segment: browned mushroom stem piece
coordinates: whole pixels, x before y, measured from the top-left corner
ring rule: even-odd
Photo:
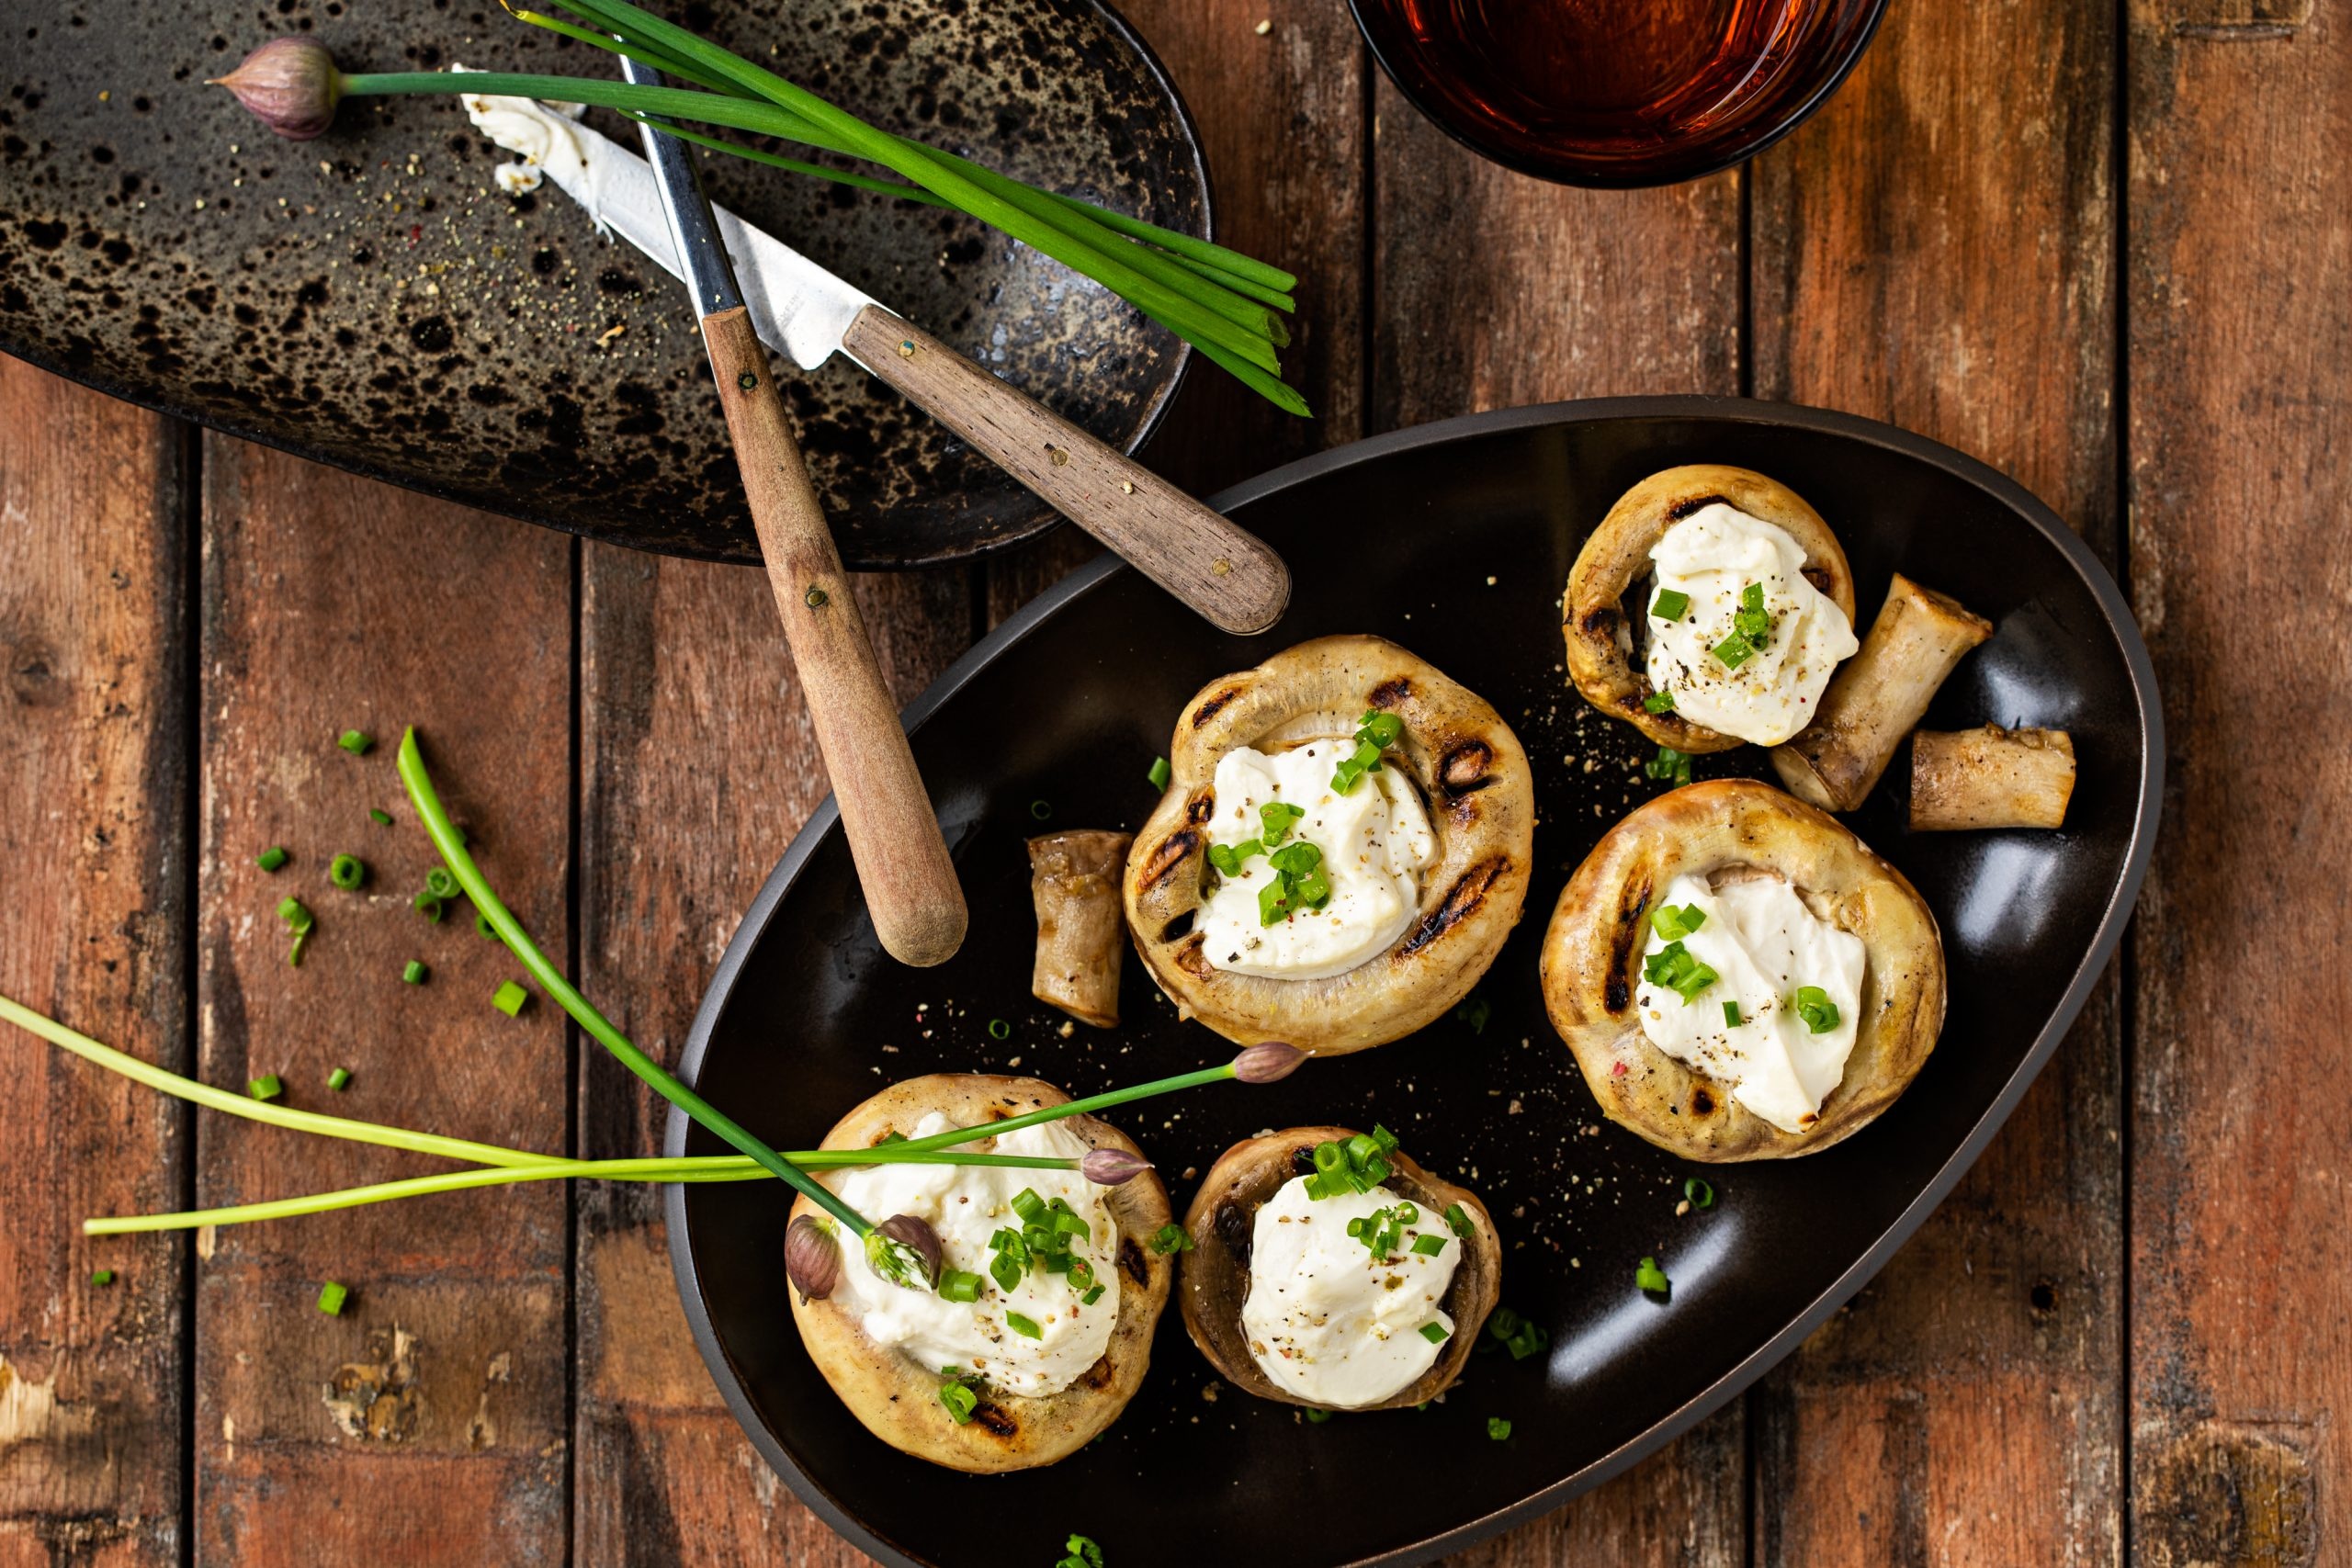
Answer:
[[[1868,795],[1905,736],[1916,727],[1939,688],[1963,655],[1992,636],[1993,625],[1952,600],[1895,573],[1884,604],[1856,655],[1832,678],[1813,724],[1770,752],[1775,770],[1790,792],[1819,809],[1853,811]]]
[[[1037,932],[1032,987],[1034,996],[1090,1024],[1106,1028],[1117,1025],[1120,966],[1127,938],[1119,882],[1133,835],[1108,830],[1090,829],[1054,833],[1028,840]]]
[[[1983,829],[2009,828],[2052,829],[2062,827],[2075,782],[2075,765],[2070,736],[2064,730],[2035,728],[2007,729],[1990,725],[1961,732],[1916,731],[1912,739],[1911,829],[1923,831]]]

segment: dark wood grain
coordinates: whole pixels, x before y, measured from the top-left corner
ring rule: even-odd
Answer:
[[[165,422],[0,357],[0,992],[152,1062],[186,1071],[188,920],[186,843],[188,640],[183,433]],[[83,1238],[84,1217],[183,1206],[187,1117],[173,1103],[0,1025],[0,1101],[14,1109],[11,1153],[0,1162],[0,1563],[172,1564],[185,1550],[185,1405],[180,1377],[187,1246],[172,1237]],[[99,1267],[116,1271],[109,1287],[90,1282]]]
[[[583,864],[601,868],[583,886],[580,981],[657,1058],[674,1063],[712,970],[756,890],[826,789],[811,727],[760,574],[590,547],[583,561],[581,839]],[[722,1404],[682,1325],[654,1190],[590,1185],[579,1193],[575,1560],[582,1568],[695,1562],[841,1565],[865,1562],[807,1511],[758,1458]],[[854,580],[895,699],[903,705],[962,649],[972,635],[970,575],[955,570]],[[582,1146],[598,1156],[658,1151],[664,1107],[601,1052],[583,1055],[580,1091]]]
[[[1753,337],[1758,394],[1851,410],[1905,425],[2001,466],[2056,508],[2111,562],[2115,559],[2113,39],[2109,7],[2090,0],[2017,9],[1892,6],[1881,38],[1838,100],[1804,130],[1758,161],[1753,208]],[[2121,1518],[2120,1028],[2112,975],[2027,1100],[1959,1190],[1862,1295],[1758,1391],[1756,1560],[1760,1568],[1977,1562],[2118,1562]]]
[[[2352,12],[2306,0],[2136,0],[2131,5],[2130,555],[2135,605],[2155,655],[2169,735],[2165,823],[2136,934],[2131,1215],[2132,1559],[2154,1567],[2337,1562],[2352,1549],[2352,1452],[2333,1430],[2352,1406],[2352,1274],[2334,1265],[2352,1127],[2340,1110],[2352,1080],[2341,985],[2312,977],[2338,969],[2352,935],[2343,888],[2352,868],[2343,602],[2352,547],[2345,480],[2352,428]],[[2298,656],[2278,656],[2284,629]]]
[[[277,1073],[287,1103],[548,1152],[565,1147],[567,1052],[563,1017],[541,997],[511,1020],[490,1001],[520,966],[464,914],[434,927],[410,907],[435,856],[404,801],[391,755],[404,724],[418,728],[451,812],[511,908],[550,952],[567,948],[571,542],[217,437],[204,452],[198,1071],[227,1087]],[[196,1550],[200,1561],[264,1565],[367,1561],[561,1563],[565,1553],[568,1209],[560,1185],[529,1184],[198,1235]],[[445,1168],[440,1163],[210,1116],[199,1124],[198,1201],[210,1207]],[[274,908],[289,893],[316,912],[316,932],[298,970]],[[338,852],[361,856],[370,874],[356,893],[328,884],[327,863]],[[323,1279],[352,1288],[341,1317],[315,1310]],[[338,750],[335,737],[355,727],[377,738],[365,757]],[[273,842],[293,857],[273,876],[253,859]],[[430,966],[425,985],[401,984],[410,959]],[[324,1081],[337,1065],[354,1075],[340,1095]]]
[[[1660,192],[1578,192],[1519,176],[1476,159],[1421,117],[1382,80],[1374,152],[1374,350],[1370,402],[1374,429],[1429,422],[1482,409],[1564,399],[1646,392],[1739,390],[1740,203],[1736,175]],[[1746,1417],[1736,1403],[1627,1476],[1458,1561],[1514,1568],[1569,1561],[1732,1568],[1746,1555]]]

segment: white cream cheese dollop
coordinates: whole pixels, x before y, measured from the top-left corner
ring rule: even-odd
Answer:
[[[501,188],[512,196],[537,191],[545,176],[551,175],[563,189],[579,197],[594,219],[598,212],[586,141],[574,123],[584,111],[584,105],[544,104],[526,97],[462,95],[461,101],[474,128],[503,149],[517,155],[519,162],[499,166],[492,175]],[[457,63],[452,72],[466,73],[474,69]]]
[[[858,1314],[864,1332],[877,1345],[898,1348],[933,1374],[950,1366],[981,1375],[993,1389],[1033,1398],[1058,1393],[1094,1365],[1107,1348],[1119,1314],[1121,1278],[1115,1262],[1119,1238],[1102,1190],[1076,1171],[907,1164],[871,1167],[819,1177],[857,1211],[876,1223],[903,1213],[930,1222],[941,1238],[945,1267],[980,1275],[987,1282],[977,1303],[952,1303],[930,1291],[898,1286],[873,1273],[856,1239],[842,1235],[842,1269],[834,1298]],[[1033,1267],[1014,1291],[1007,1293],[989,1273],[990,1235],[1000,1228],[1022,1228],[1011,1199],[1025,1187],[1048,1201],[1060,1196],[1091,1228],[1091,1237],[1073,1238],[1072,1256],[1089,1261],[1104,1292],[1092,1305],[1083,1305],[1065,1276]],[[970,1145],[977,1152],[1083,1157],[1089,1145],[1060,1123],[1047,1123],[999,1135],[992,1143]],[[921,1138],[950,1128],[944,1114],[926,1115],[910,1135]],[[1036,1325],[1042,1337],[1033,1339],[1007,1326],[1006,1313],[1018,1313]]]
[[[1653,690],[1673,693],[1676,712],[1695,723],[1755,744],[1775,746],[1809,724],[1837,664],[1857,651],[1860,645],[1842,610],[1802,576],[1804,552],[1787,531],[1718,502],[1703,507],[1669,527],[1650,553],[1658,590],[1680,592],[1690,598],[1686,614],[1671,623],[1648,615],[1646,672]],[[1748,584],[1760,584],[1772,626],[1767,644],[1734,669],[1713,652],[1735,630],[1734,618]]]
[[[1332,892],[1322,909],[1298,909],[1272,927],[1262,924],[1259,894],[1277,875],[1265,854],[1253,855],[1207,896],[1195,920],[1210,964],[1227,972],[1273,978],[1317,979],[1342,974],[1388,948],[1407,931],[1419,904],[1420,873],[1438,858],[1435,836],[1416,790],[1392,763],[1361,775],[1352,791],[1340,795],[1330,787],[1336,763],[1354,750],[1351,739],[1317,740],[1269,755],[1245,746],[1221,757],[1213,777],[1216,814],[1206,828],[1210,843],[1228,846],[1262,837],[1261,807],[1277,800],[1303,809],[1284,843],[1303,839],[1321,851],[1320,869]]]
[[[1695,874],[1674,877],[1664,893],[1662,905],[1702,910],[1705,921],[1679,940],[1688,954],[1714,971],[1718,978],[1687,1002],[1677,991],[1645,979],[1637,986],[1636,1005],[1644,1034],[1659,1050],[1721,1085],[1747,1110],[1787,1133],[1804,1133],[1839,1081],[1855,1040],[1866,959],[1863,942],[1815,916],[1786,880],[1765,873],[1726,881],[1719,889]],[[1793,1009],[1797,989],[1819,987],[1838,1010],[1838,1023],[1816,1035]],[[1660,953],[1669,944],[1652,925],[1645,956]],[[1736,1003],[1742,1021],[1736,1027],[1727,1022],[1724,1003]]]
[[[1396,1252],[1377,1260],[1363,1241],[1347,1234],[1349,1222],[1409,1202],[1384,1186],[1315,1201],[1306,1196],[1305,1177],[1288,1180],[1257,1213],[1253,1229],[1250,1288],[1240,1319],[1255,1363],[1283,1391],[1318,1405],[1347,1410],[1379,1404],[1427,1372],[1443,1350],[1446,1339],[1431,1340],[1421,1330],[1434,1322],[1451,1337],[1454,1321],[1439,1307],[1460,1261],[1462,1242],[1449,1231],[1442,1215],[1421,1206]],[[1432,1257],[1412,1251],[1417,1235],[1441,1236],[1445,1246]]]

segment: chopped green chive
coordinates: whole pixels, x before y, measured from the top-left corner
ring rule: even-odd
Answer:
[[[402,973],[403,983],[413,986],[423,984],[428,974],[426,966],[420,961],[411,960],[405,964]]]
[[[1812,1033],[1826,1032],[1837,1026],[1840,1018],[1839,1010],[1820,987],[1800,987],[1796,993],[1794,1010]]]
[[[1679,786],[1691,783],[1690,756],[1670,747],[1660,746],[1657,757],[1645,764],[1645,772],[1652,780],[1671,781]]]
[[[1646,1292],[1662,1295],[1669,1290],[1668,1279],[1653,1257],[1645,1257],[1640,1262],[1636,1273],[1636,1282],[1639,1289]]]
[[[329,874],[331,883],[339,889],[351,890],[358,888],[366,878],[365,863],[356,857],[348,854],[338,854],[331,862]]]
[[[287,863],[288,857],[288,852],[281,846],[272,846],[260,853],[256,858],[256,865],[266,873],[274,873]]]
[[[95,1270],[90,1277],[92,1285],[101,1287],[110,1286],[114,1282],[116,1276],[111,1269],[99,1269]]]
[[[1055,1564],[1055,1568],[1104,1568],[1104,1556],[1102,1549],[1091,1538],[1073,1533],[1066,1540],[1066,1555]]]
[[[967,1303],[976,1302],[984,1284],[983,1276],[951,1269],[943,1270],[937,1291],[942,1299]]]
[[[1651,694],[1643,700],[1645,712],[1654,715],[1667,714],[1675,710],[1676,700],[1672,690],[1661,690]]]
[[[1509,1440],[1513,1428],[1512,1422],[1505,1418],[1489,1416],[1487,1422],[1487,1436],[1493,1440],[1498,1442]]]
[[[1683,1188],[1685,1198],[1694,1208],[1702,1210],[1712,1207],[1714,1201],[1714,1192],[1711,1185],[1704,1180],[1694,1177],[1686,1179]]]
[[[1450,1204],[1443,1216],[1449,1228],[1459,1237],[1467,1239],[1475,1234],[1475,1225],[1460,1202]]]
[[[1049,818],[1052,814],[1052,807],[1049,802],[1043,799],[1036,799],[1030,803],[1029,811],[1034,819],[1042,821]]]
[[[443,901],[428,892],[420,891],[413,901],[413,907],[431,922],[437,924],[442,920],[445,912]]]
[[[1214,867],[1225,877],[1240,876],[1244,862],[1262,852],[1262,842],[1255,838],[1230,845],[1210,844],[1206,854]]]
[[[1435,1257],[1442,1253],[1445,1244],[1444,1237],[1432,1234],[1423,1234],[1416,1237],[1412,1251],[1419,1256]]]
[[[502,940],[495,927],[484,911],[477,910],[475,918],[475,926],[478,935],[492,940]]]
[[[1690,601],[1687,592],[1674,590],[1661,590],[1654,599],[1649,613],[1652,617],[1671,623],[1679,621],[1688,610]]]
[[[1741,606],[1734,615],[1735,632],[1756,649],[1767,646],[1773,619],[1765,605],[1763,585],[1750,582],[1743,591]]]
[[[1014,1332],[1033,1339],[1042,1339],[1042,1331],[1035,1321],[1021,1314],[1008,1311],[1005,1315],[1006,1325]]]
[[[1163,756],[1156,759],[1147,776],[1149,783],[1155,789],[1165,790],[1172,775],[1169,761]]]
[[[254,1100],[265,1101],[275,1100],[282,1094],[283,1087],[280,1079],[276,1074],[269,1074],[249,1080],[248,1092]]]
[[[939,1400],[955,1423],[960,1426],[970,1422],[978,1406],[978,1395],[962,1382],[949,1382],[942,1384],[939,1390]]]
[[[1336,1141],[1319,1144],[1312,1154],[1317,1171],[1305,1179],[1305,1191],[1310,1200],[1323,1200],[1347,1192],[1364,1193],[1388,1178],[1390,1168],[1385,1156],[1397,1149],[1397,1140],[1385,1126],[1376,1123],[1371,1134],[1357,1134],[1343,1145]]]
[[[295,932],[288,954],[289,966],[300,967],[311,935],[310,930],[306,927]]]
[[[1669,942],[1678,941],[1701,929],[1705,923],[1707,918],[1703,909],[1694,904],[1681,906],[1663,905],[1652,913],[1651,923],[1660,938]]]
[[[340,1315],[349,1295],[349,1288],[340,1282],[331,1280],[322,1284],[319,1292],[316,1304],[319,1311],[329,1315]]]
[[[1318,1425],[1328,1423],[1332,1417],[1332,1412],[1326,1409],[1309,1407],[1303,1411],[1304,1419],[1309,1424]]]
[[[310,931],[314,923],[314,916],[299,898],[289,896],[282,899],[277,908],[278,916],[291,931],[299,934]]]
[[[1023,1189],[1011,1199],[1011,1205],[1025,1225],[1036,1224],[1044,1219],[1047,1212],[1046,1201],[1033,1190]]]
[[[1419,1332],[1424,1338],[1433,1344],[1442,1343],[1451,1337],[1451,1331],[1437,1322],[1433,1321],[1421,1325]]]
[[[1172,1222],[1159,1229],[1148,1241],[1150,1250],[1160,1257],[1194,1250],[1195,1245],[1190,1234],[1182,1224]]]
[[[1727,1000],[1722,1005],[1725,1022],[1728,1027],[1736,1028],[1742,1026],[1744,1021],[1739,1005],[1736,1000]]]
[[[510,979],[501,985],[492,998],[493,1006],[511,1018],[518,1015],[529,995],[523,987]]]
[[[1498,1307],[1488,1319],[1487,1332],[1487,1339],[1509,1349],[1514,1361],[1523,1360],[1544,1350],[1550,1343],[1549,1332],[1509,1307]]]
[[[1482,1033],[1491,1016],[1491,1004],[1483,998],[1474,997],[1456,1009],[1456,1018],[1468,1025],[1474,1033]]]
[[[446,866],[436,865],[428,870],[425,875],[425,895],[446,902],[458,897],[461,889],[457,878]]]
[[[1350,794],[1364,773],[1380,771],[1382,752],[1397,742],[1403,732],[1403,722],[1396,715],[1369,710],[1360,719],[1353,753],[1338,763],[1329,787],[1339,794]]]
[[[1298,821],[1303,818],[1305,809],[1285,802],[1274,801],[1261,805],[1261,815],[1262,829],[1261,842],[1268,850],[1282,845]]]
[[[390,826],[393,819],[390,814],[379,808],[370,808],[369,815],[372,820],[379,826]]]
[[[1679,940],[1669,942],[1662,951],[1646,956],[1644,966],[1644,979],[1673,990],[1681,996],[1686,1006],[1720,977],[1716,972],[1690,954]]]
[[[341,1091],[346,1088],[352,1076],[348,1068],[337,1066],[330,1074],[327,1082],[331,1090]]]
[[[340,748],[356,756],[364,755],[373,745],[372,737],[357,729],[350,729],[342,733],[336,743]]]
[[[1105,1292],[1107,1286],[1098,1283],[1086,1290],[1080,1298],[1081,1304],[1090,1306],[1095,1303]]]
[[[1728,669],[1736,669],[1753,656],[1756,650],[1753,645],[1741,632],[1735,630],[1711,649],[1713,656]]]
[[[990,1038],[1000,1041],[1007,1039],[1012,1032],[1010,1022],[1000,1018],[990,1020],[987,1026],[987,1032]]]

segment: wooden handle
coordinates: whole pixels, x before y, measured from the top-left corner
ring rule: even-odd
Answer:
[[[705,317],[701,327],[775,595],[870,913],[883,947],[900,962],[918,966],[936,965],[955,954],[967,931],[967,910],[935,816],[774,382],[768,355],[741,307]]]
[[[1219,627],[1242,636],[1263,632],[1278,622],[1290,598],[1290,578],[1283,559],[1262,541],[1000,380],[967,358],[876,304],[867,306],[846,332],[842,344],[853,358],[958,434],[1061,513]]]

